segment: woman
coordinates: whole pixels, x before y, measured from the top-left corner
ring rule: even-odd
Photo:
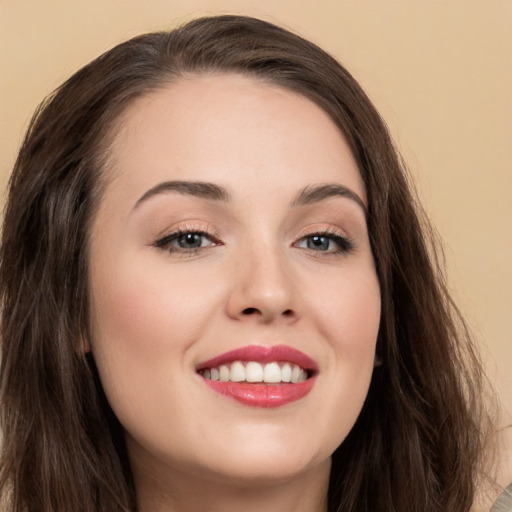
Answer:
[[[482,372],[466,329],[449,296],[430,243],[433,238],[410,193],[404,171],[382,120],[351,75],[322,50],[293,34],[257,19],[226,16],[196,20],[172,32],[143,35],[116,47],[75,74],[41,106],[30,127],[12,176],[1,251],[2,317],[2,494],[7,511],[158,511],[191,510],[468,511],[473,501],[482,458],[484,413],[479,394]]]

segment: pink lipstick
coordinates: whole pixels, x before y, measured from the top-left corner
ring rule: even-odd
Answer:
[[[227,352],[202,363],[197,366],[197,371],[202,377],[204,382],[215,392],[244,404],[257,407],[278,407],[300,399],[307,395],[311,390],[316,380],[317,366],[313,360],[300,351],[284,345],[269,347],[253,345]]]

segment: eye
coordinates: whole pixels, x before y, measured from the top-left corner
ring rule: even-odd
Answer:
[[[348,238],[337,233],[315,233],[302,238],[297,242],[296,247],[310,250],[318,252],[339,253],[349,253],[354,247],[353,242]]]
[[[172,252],[195,252],[206,247],[212,247],[219,244],[213,239],[213,236],[203,231],[183,230],[178,230],[164,236],[164,237],[156,241],[155,246],[159,248],[165,248]]]

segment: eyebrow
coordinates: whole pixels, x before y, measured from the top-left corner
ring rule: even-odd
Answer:
[[[175,192],[184,195],[190,195],[196,197],[218,201],[226,201],[230,199],[230,195],[226,189],[216,184],[204,182],[186,181],[167,181],[158,184],[147,191],[139,198],[135,204],[134,209],[138,207],[144,202],[156,195],[171,192]]]
[[[158,184],[146,191],[136,202],[134,208],[135,209],[150,198],[160,194],[171,192],[217,201],[228,201],[231,197],[229,193],[225,188],[213,183],[193,181],[167,181]],[[320,185],[312,185],[304,188],[291,203],[291,207],[310,205],[334,197],[344,197],[352,200],[361,207],[365,214],[368,214],[367,207],[359,196],[349,188],[339,184],[324,184]]]
[[[366,215],[368,215],[368,210],[361,197],[349,188],[339,184],[323,184],[321,185],[314,185],[305,187],[292,202],[292,206],[300,206],[313,204],[334,197],[342,197],[350,199],[360,206]]]

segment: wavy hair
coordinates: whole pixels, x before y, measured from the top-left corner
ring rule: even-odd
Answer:
[[[89,334],[88,231],[108,175],[108,151],[115,138],[115,122],[134,99],[189,74],[236,72],[300,93],[313,101],[332,118],[352,149],[369,197],[368,228],[381,291],[382,313],[377,349],[382,364],[375,370],[365,404],[351,432],[334,453],[328,497],[329,512],[464,512],[470,510],[483,446],[481,421],[485,414],[480,395],[483,372],[466,327],[451,299],[434,248],[436,240],[411,190],[407,174],[384,123],[363,90],[345,68],[313,43],[267,22],[247,17],[223,16],[198,19],[172,31],[145,34],[116,46],[77,72],[42,103],[34,115],[13,170],[4,222],[0,260],[1,337],[0,416],[3,439],[0,474],[0,494],[5,512],[136,512],[137,499],[120,426],[106,401],[92,358],[81,349]]]

